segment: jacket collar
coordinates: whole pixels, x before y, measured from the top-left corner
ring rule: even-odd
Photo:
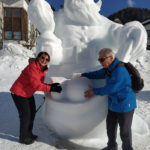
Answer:
[[[119,60],[120,59],[116,58],[115,59],[111,65],[109,66],[108,71],[112,71],[116,66],[119,62]]]
[[[48,67],[47,66],[43,69],[37,60],[36,62],[35,60],[36,65],[39,70],[43,72],[47,72],[48,71]]]

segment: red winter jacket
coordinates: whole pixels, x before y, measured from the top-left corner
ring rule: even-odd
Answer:
[[[51,86],[45,83],[44,84],[44,79],[46,75],[46,72],[49,70],[47,69],[43,71],[40,66],[39,62],[31,61],[28,66],[24,69],[16,81],[15,81],[10,90],[11,92],[19,96],[26,97],[26,98],[30,97],[37,91],[50,91]]]

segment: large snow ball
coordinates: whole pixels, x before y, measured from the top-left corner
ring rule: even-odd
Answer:
[[[87,86],[92,86],[92,80],[91,82],[88,78],[82,77],[80,78],[75,78],[69,81],[68,85],[67,86],[66,92],[67,98],[71,101],[82,101],[87,99],[84,97],[84,92],[88,90],[90,88]]]
[[[51,98],[51,99],[46,96],[46,100],[43,106],[42,111],[42,117],[44,122],[48,127],[49,129],[53,131],[60,136],[64,138],[69,138],[73,139],[78,138],[100,138],[96,135],[101,135],[105,132],[105,128],[104,124],[107,112],[107,97],[105,96],[94,96],[91,98],[87,100],[74,102],[72,101],[68,101],[68,99],[65,99],[61,101],[55,100]],[[89,137],[86,135],[90,135]],[[94,133],[93,135],[91,134]]]

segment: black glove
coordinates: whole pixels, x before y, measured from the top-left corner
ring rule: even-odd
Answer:
[[[50,85],[55,87],[57,86],[60,86],[60,83],[53,83]]]
[[[29,58],[28,62],[35,61],[37,59],[35,58]]]
[[[56,92],[60,93],[62,90],[62,88],[59,83],[54,83],[50,85],[52,86],[51,87],[50,91],[52,92]]]

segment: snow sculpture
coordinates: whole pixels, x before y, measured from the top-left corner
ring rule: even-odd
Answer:
[[[99,138],[99,135],[105,134],[105,120],[107,112],[107,97],[105,96],[95,96],[89,99],[85,99],[83,95],[84,95],[84,91],[88,88],[88,85],[92,85],[94,87],[100,87],[105,85],[105,80],[90,80],[86,78],[82,77],[83,78],[74,78],[70,80],[65,79],[59,79],[59,77],[52,78],[52,79],[54,83],[55,82],[61,81],[61,85],[63,89],[61,94],[57,93],[51,92],[53,93],[46,92],[45,95],[47,100],[46,101],[43,107],[42,112],[42,116],[43,120],[48,127],[49,129],[54,131],[59,135],[64,138],[69,138],[73,139],[76,138]]]
[[[147,35],[143,26],[138,21],[131,22],[124,25],[118,24],[113,22],[99,14],[99,6],[101,6],[101,0],[99,0],[99,4],[95,4],[93,0],[65,0],[64,9],[56,13],[55,14],[55,22],[54,20],[53,13],[45,0],[32,0],[29,5],[28,13],[31,20],[37,27],[41,33],[37,40],[37,52],[42,51],[47,51],[51,56],[51,60],[52,64],[58,64],[51,66],[50,71],[47,75],[47,78],[52,77],[57,77],[59,78],[53,81],[58,83],[60,75],[71,79],[72,73],[82,72],[95,70],[100,67],[97,59],[99,50],[107,47],[113,49],[119,59],[124,61],[135,60],[137,57],[142,55],[146,49]],[[78,98],[71,89],[74,85],[67,89],[75,79],[68,80],[66,78],[62,83],[63,90],[61,94],[53,93],[45,93],[46,101],[43,107],[42,117],[46,125],[53,130],[59,135],[68,138],[95,138],[96,134],[101,135],[105,129],[103,122],[106,116],[107,108],[107,97],[93,96],[92,98],[83,100],[83,91],[77,93],[81,94]],[[100,87],[104,85],[104,81],[97,81],[92,82],[92,87]],[[80,87],[80,83],[75,82],[75,86]],[[85,85],[89,84],[87,80]],[[61,45],[61,40],[62,42],[62,48]],[[61,65],[57,65],[61,63]]]
[[[92,82],[88,79],[84,77],[81,78],[77,78],[70,80],[68,84],[67,83],[67,88],[66,90],[67,94],[67,98],[72,101],[80,101],[87,100],[84,96],[84,92],[88,90],[89,88],[88,86],[94,87],[92,86]]]
[[[65,0],[64,8],[64,12],[60,11],[57,15],[55,20],[56,24],[56,35],[63,41],[63,45],[64,51],[70,51],[71,46],[73,51],[74,47],[81,47],[77,50],[76,54],[78,58],[76,63],[85,63],[90,60],[91,67],[98,65],[98,63],[95,59],[99,50],[107,47],[112,49],[120,60],[127,62],[132,60],[133,62],[138,57],[144,53],[146,49],[147,38],[147,34],[144,28],[140,22],[136,21],[130,22],[123,25],[113,22],[98,13],[99,9],[98,5],[93,2],[93,0],[81,0],[83,1],[75,0]]]
[[[80,23],[77,25],[86,25],[84,24],[91,26],[93,24],[98,24],[99,20],[99,15],[98,13],[100,9],[100,7],[93,2],[93,0],[65,0],[64,9],[65,13],[66,13],[68,18],[73,22],[76,23],[74,22]],[[93,12],[92,14],[90,13]],[[80,14],[80,18],[79,16]]]
[[[99,138],[99,135],[105,134],[105,120],[107,112],[107,97],[105,96],[95,96],[90,99],[85,99],[83,95],[84,95],[84,90],[85,92],[88,88],[88,84],[94,87],[101,86],[105,85],[105,80],[90,80],[84,77],[80,78],[66,79],[61,79],[58,77],[56,77],[51,79],[54,83],[55,82],[61,81],[61,85],[63,89],[61,93],[50,92],[52,93],[46,92],[45,94],[46,98],[46,102],[44,104],[42,111],[42,117],[44,122],[48,127],[51,131],[52,130],[62,137],[65,138],[69,138],[73,139],[78,138]]]
[[[49,53],[51,57],[51,63],[54,64],[58,64],[61,62],[62,58],[62,51],[61,40],[55,36],[54,32],[53,34],[55,28],[55,24],[54,19],[53,12],[49,4],[44,0],[32,0],[29,4],[28,10],[28,14],[29,18],[35,25],[40,32],[40,34],[37,39],[36,42],[37,42],[36,49],[37,54],[41,51],[45,51]]]
[[[49,129],[54,131],[59,135],[64,138],[73,138],[71,139],[78,138],[97,138],[95,135],[95,130],[93,130],[97,127],[96,135],[97,133],[101,134],[101,135],[105,132],[104,127],[104,121],[106,116],[107,110],[107,97],[103,96],[95,96],[90,99],[84,100],[83,102],[82,98],[79,102],[79,99],[68,99],[66,98],[57,100],[52,98],[50,99],[49,100],[48,95],[49,93],[46,94],[47,99],[45,103],[44,104],[42,112],[42,117],[45,123],[49,128]],[[82,81],[85,82],[85,80],[83,79],[79,79],[82,83]],[[77,96],[76,90],[73,96]],[[74,81],[77,79],[73,80]]]

